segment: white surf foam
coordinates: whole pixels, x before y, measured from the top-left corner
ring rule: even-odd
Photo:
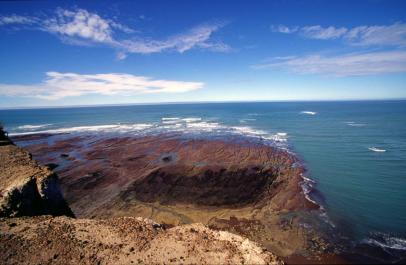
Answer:
[[[207,131],[211,131],[215,129],[217,129],[221,127],[219,124],[220,123],[210,122],[206,122],[202,121],[204,122],[198,122],[188,123],[186,124],[186,128],[197,130]]]
[[[363,123],[358,123],[350,121],[351,122],[345,122],[348,126],[357,127],[362,127],[367,125]]]
[[[313,189],[313,185],[316,183],[315,181],[303,176],[303,174],[301,175],[303,180],[301,184],[302,189],[303,193],[304,194],[306,199],[311,202],[317,205],[318,205],[317,202],[312,199],[311,200],[310,194]]]
[[[263,136],[267,135],[267,132],[260,130],[256,130],[248,126],[235,126],[230,128],[234,130],[238,133],[248,135],[253,135],[257,136],[261,135]]]
[[[181,118],[175,117],[162,117],[161,120],[164,121],[174,120],[178,120]]]
[[[187,118],[183,118],[182,120],[188,123],[197,122],[203,120],[199,117],[189,117]]]
[[[368,148],[368,149],[374,152],[387,152],[385,151],[387,150],[374,147],[372,147]]]
[[[92,132],[97,132],[101,131],[110,132],[124,132],[142,130],[153,127],[153,124],[145,124],[141,123],[139,124],[118,124],[106,125],[84,126],[80,126],[64,128],[54,129],[49,130],[35,131],[19,133],[11,133],[8,135],[13,136],[20,135],[41,134],[43,133],[48,134],[69,133]]]
[[[311,198],[311,192],[315,189],[314,186],[316,185],[316,181],[307,177],[302,174],[300,174],[303,180],[300,184],[303,193],[306,199],[307,200],[312,203],[319,206],[319,215],[324,222],[328,223],[331,227],[336,227],[327,214],[327,213],[324,207]]]
[[[302,111],[299,113],[303,114],[312,115],[316,115],[317,113],[318,112],[308,111]]]
[[[376,233],[373,237],[362,240],[362,243],[370,244],[371,245],[375,245],[385,249],[406,250],[406,239],[397,237],[394,237],[387,234],[381,233]]]
[[[23,130],[29,130],[42,128],[47,127],[53,124],[41,124],[39,125],[25,125],[19,126],[16,128]]]
[[[162,124],[175,124],[179,122],[179,120],[177,119],[172,119],[170,120],[162,120]]]
[[[42,133],[47,134],[72,133],[95,133],[99,132],[114,133],[129,133],[133,135],[145,135],[146,133],[157,134],[174,132],[193,135],[194,134],[209,133],[215,136],[240,135],[255,138],[265,142],[265,144],[273,144],[284,150],[288,150],[286,144],[288,136],[287,133],[283,132],[271,133],[268,131],[258,129],[248,126],[228,126],[220,123],[212,121],[213,119],[204,120],[199,117],[162,117],[160,122],[154,123],[114,124],[87,126],[78,126],[63,128],[44,130],[35,130],[20,132],[10,132],[11,136],[21,135],[38,134]]]
[[[246,118],[242,119],[240,119],[239,122],[242,123],[246,123],[250,121],[256,121],[256,119]]]

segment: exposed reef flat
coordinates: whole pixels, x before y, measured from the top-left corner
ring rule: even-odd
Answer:
[[[318,206],[306,199],[301,187],[303,169],[293,155],[281,149],[241,139],[240,141],[192,139],[186,139],[171,135],[103,138],[87,135],[78,136],[68,135],[45,135],[41,137],[25,136],[13,138],[16,142],[28,149],[41,164],[53,166],[60,177],[60,184],[64,195],[75,215],[81,218],[94,218],[98,219],[127,216],[141,216],[171,226],[196,223],[202,223],[216,230],[226,230],[248,238],[259,243],[271,252],[283,257],[299,255],[316,258],[331,250],[319,231],[311,228],[310,222],[315,222],[311,211],[317,211]]]
[[[38,165],[27,151],[14,145],[11,141],[4,141],[0,148],[0,189],[1,193],[0,208],[0,264],[130,264],[134,263],[163,264],[235,264],[240,263],[247,264],[283,264],[280,259],[259,245],[244,237],[224,231],[217,231],[198,223],[179,226],[171,228],[148,219],[137,217],[116,217],[96,220],[92,219],[77,219],[69,217],[73,215],[62,195],[58,186],[58,176],[47,167]]]

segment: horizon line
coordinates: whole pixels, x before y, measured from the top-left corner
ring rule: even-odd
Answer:
[[[343,102],[366,101],[405,101],[406,98],[379,98],[377,99],[307,99],[309,100],[303,99],[271,100],[242,100],[210,101],[179,101],[157,102],[133,103],[120,103],[102,104],[80,105],[45,106],[28,106],[4,107],[6,108],[0,107],[0,110],[12,110],[35,109],[47,109],[70,108],[79,108],[102,107],[129,106],[158,105],[175,105],[198,104],[210,104],[233,103],[268,103],[291,102]]]

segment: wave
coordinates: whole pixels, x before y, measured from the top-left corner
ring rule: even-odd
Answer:
[[[26,125],[18,126],[17,129],[24,130],[29,130],[42,128],[47,127],[53,124],[41,124],[39,125]]]
[[[177,119],[171,119],[169,120],[162,120],[162,124],[175,124],[179,122],[179,120]]]
[[[337,227],[329,217],[326,210],[321,203],[318,202],[314,199],[312,199],[311,195],[316,189],[315,187],[317,183],[316,181],[305,176],[303,175],[305,174],[300,174],[302,178],[302,183],[301,181],[300,186],[305,197],[305,199],[314,204],[318,206],[319,208],[318,214],[321,219],[322,220],[333,228]]]
[[[317,183],[313,180],[304,176],[302,173],[301,176],[303,180],[301,184],[301,187],[304,195],[307,200],[317,205],[319,205],[315,200],[311,199],[310,194],[313,190],[314,188],[314,184]]]
[[[222,137],[231,135],[248,137],[259,140],[266,144],[274,145],[280,148],[288,151],[286,144],[288,136],[285,132],[270,133],[270,132],[253,128],[249,126],[229,126],[208,120],[204,121],[198,117],[189,117],[185,118],[177,117],[162,117],[161,122],[149,123],[121,124],[114,124],[87,126],[80,126],[43,130],[20,131],[10,132],[10,136],[37,134],[84,133],[97,133],[101,132],[106,133],[125,133],[138,136],[142,136],[148,134],[157,134],[174,132],[199,137],[203,136],[202,133],[208,133],[208,136]]]
[[[38,131],[34,131],[18,133],[9,133],[10,136],[24,135],[37,134],[52,134],[67,133],[90,132],[97,132],[101,131],[112,132],[125,132],[150,128],[154,125],[152,124],[115,124],[113,125],[106,125],[84,126],[80,126],[64,128],[55,129]]]
[[[162,117],[161,120],[163,121],[174,120],[178,120],[181,118],[175,117]]]
[[[351,122],[345,122],[348,126],[357,127],[362,127],[367,125],[363,123],[358,123],[350,121]]]
[[[317,112],[309,111],[301,111],[300,114],[315,115],[317,114]]]
[[[249,121],[256,121],[256,119],[248,118],[243,118],[245,119],[240,119],[239,122],[241,123],[245,123]]]
[[[197,118],[193,117],[189,117],[191,118],[183,118],[182,120],[188,123],[191,122],[195,122],[203,120],[202,119],[198,117]]]
[[[361,241],[361,243],[378,246],[384,249],[405,250],[406,250],[406,239],[404,238],[395,237],[388,234],[382,233],[373,233],[370,237]]]
[[[368,149],[375,152],[386,152],[386,150],[384,149],[382,149],[374,147],[369,147]]]
[[[234,127],[230,127],[233,129],[237,132],[243,134],[250,135],[254,135],[258,136],[259,135],[263,135],[263,136],[267,135],[267,132],[260,130],[256,130],[250,127],[246,126],[236,126]]]
[[[188,128],[189,128],[206,131],[211,131],[215,129],[219,129],[221,126],[220,127],[219,123],[211,122],[206,122],[202,121],[204,122],[187,123],[186,126]]]

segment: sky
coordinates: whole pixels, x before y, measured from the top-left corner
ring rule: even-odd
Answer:
[[[292,1],[181,1],[172,1],[125,1],[121,2],[83,1],[18,1],[0,2],[0,108],[21,107],[178,102],[227,101],[331,100],[388,99],[406,99],[406,1],[377,0],[365,1],[318,1],[314,0]]]

